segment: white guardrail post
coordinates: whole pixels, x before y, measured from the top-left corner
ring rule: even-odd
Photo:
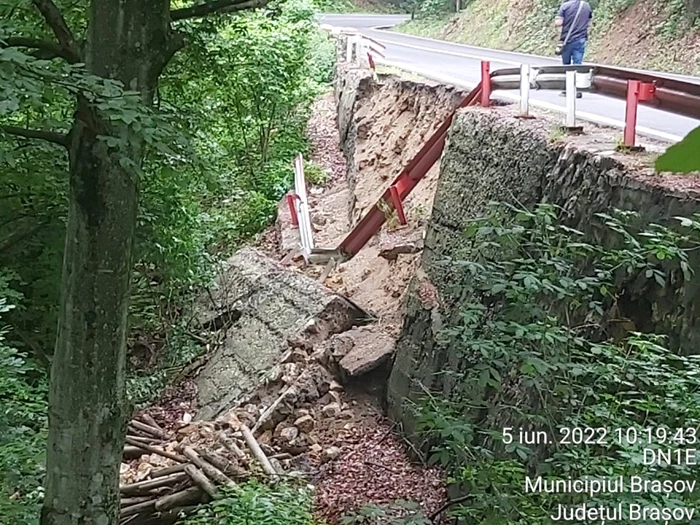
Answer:
[[[314,247],[313,234],[311,222],[309,206],[304,173],[303,158],[299,153],[294,162],[294,176],[295,192],[298,197],[295,201],[298,219],[301,244],[301,251],[307,263]]]
[[[581,131],[579,127],[577,127],[576,120],[576,109],[577,87],[576,83],[577,79],[577,75],[576,71],[566,71],[566,115],[564,127],[571,132],[577,132]]]
[[[520,109],[519,116],[523,118],[530,118],[529,111],[530,83],[531,68],[529,64],[521,64],[520,83]]]

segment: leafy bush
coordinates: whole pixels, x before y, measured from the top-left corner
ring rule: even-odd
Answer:
[[[326,181],[328,177],[327,172],[323,170],[320,166],[312,162],[305,162],[304,171],[305,178],[307,182],[313,185],[319,186],[323,185]]]
[[[4,522],[20,525],[34,523],[42,497],[41,485],[44,471],[43,461],[47,426],[46,407],[47,381],[43,370],[14,348],[8,346],[5,337],[10,329],[6,327],[0,327],[0,516]],[[7,281],[0,273],[0,315],[7,314],[13,307],[7,299],[17,300],[18,296],[7,287]]]
[[[312,494],[307,488],[284,484],[280,484],[273,487],[255,481],[251,481],[226,490],[224,497],[201,508],[195,514],[184,521],[183,525],[314,525],[312,510]]]
[[[453,265],[464,275],[465,300],[460,321],[442,335],[461,368],[444,379],[450,398],[428,392],[422,402],[414,406],[420,431],[431,448],[430,460],[450,467],[453,482],[473,498],[455,512],[469,523],[544,524],[558,504],[618,505],[634,502],[646,507],[662,504],[663,494],[572,494],[527,492],[524,477],[546,476],[550,479],[607,478],[638,475],[645,479],[672,480],[698,478],[688,466],[643,465],[642,448],[684,447],[683,440],[671,441],[677,428],[696,429],[700,423],[700,357],[674,354],[664,346],[664,337],[639,331],[644,325],[629,306],[622,306],[625,297],[666,292],[669,287],[681,288],[692,275],[686,251],[698,247],[696,232],[700,225],[694,218],[681,220],[682,233],[653,223],[640,231],[629,226],[635,213],[597,214],[600,229],[616,239],[612,247],[585,243],[583,234],[564,225],[555,207],[541,204],[534,212],[505,206],[494,207],[487,216],[473,221],[465,233],[468,246]],[[563,443],[566,428],[607,428],[605,439],[573,444]],[[651,445],[618,436],[614,429],[630,429],[645,437],[648,428],[662,430],[665,441],[654,434]],[[511,439],[505,429],[545,432],[547,441]],[[693,494],[674,494],[674,504],[693,506]],[[692,435],[684,442],[692,446]]]

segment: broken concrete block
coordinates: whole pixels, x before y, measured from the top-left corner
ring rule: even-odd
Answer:
[[[391,336],[381,331],[375,327],[363,327],[364,329],[354,329],[349,332],[355,334],[354,344],[352,350],[345,355],[339,362],[339,366],[343,376],[352,378],[360,376],[369,372],[377,368],[383,364],[393,355],[395,348],[395,339]]]
[[[198,413],[195,419],[214,420],[220,414],[236,406],[259,387],[265,373],[278,364],[281,356],[289,348],[286,341],[307,340],[312,347],[334,334],[345,331],[368,317],[366,313],[351,302],[304,275],[284,267],[257,250],[245,248],[238,252],[223,265],[223,270],[210,288],[210,292],[202,296],[193,313],[198,324],[207,325],[220,316],[222,311],[237,311],[241,315],[227,331],[223,344],[215,351],[196,377]]]

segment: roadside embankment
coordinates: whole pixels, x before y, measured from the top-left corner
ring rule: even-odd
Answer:
[[[639,442],[615,436],[615,429],[678,428],[700,421],[693,395],[700,389],[700,363],[697,356],[700,281],[692,270],[700,268],[699,178],[653,173],[653,154],[624,152],[618,148],[619,131],[587,125],[582,136],[567,136],[561,129],[559,119],[539,112],[534,120],[519,120],[514,107],[461,109],[453,121],[436,184],[423,180],[415,190],[432,202],[420,261],[411,265],[413,277],[397,317],[403,321],[386,393],[389,416],[398,423],[415,448],[446,468],[454,481],[450,494],[467,499],[459,511],[477,522],[493,519],[510,523],[541,523],[556,514],[557,506],[578,504],[577,494],[550,494],[528,486],[525,480],[612,478],[631,484],[635,479],[694,479],[689,464],[667,465],[649,447],[640,458]],[[389,131],[376,125],[363,132],[362,124],[381,121],[390,100],[401,100],[401,92],[439,93],[439,86],[396,81],[357,89],[341,78],[339,122],[350,167],[363,174],[362,144],[380,143]],[[364,97],[371,91],[375,106],[373,114],[363,115],[361,104],[345,103],[354,93],[342,91],[345,86]],[[562,429],[597,429],[595,444],[571,438]],[[629,509],[654,506],[654,495],[631,496]],[[620,504],[619,496],[609,491],[595,495],[611,509]],[[384,163],[405,162],[398,151],[382,148]],[[692,513],[690,496],[680,494],[681,507]],[[373,243],[347,265],[369,255]],[[409,229],[420,227],[410,218]]]

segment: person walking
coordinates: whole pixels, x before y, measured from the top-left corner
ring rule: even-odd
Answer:
[[[588,2],[584,0],[565,0],[561,6],[555,20],[555,25],[561,28],[561,37],[559,46],[557,48],[557,54],[561,54],[563,65],[578,64],[582,64],[588,35],[588,30],[590,22],[592,18],[592,10]]]

